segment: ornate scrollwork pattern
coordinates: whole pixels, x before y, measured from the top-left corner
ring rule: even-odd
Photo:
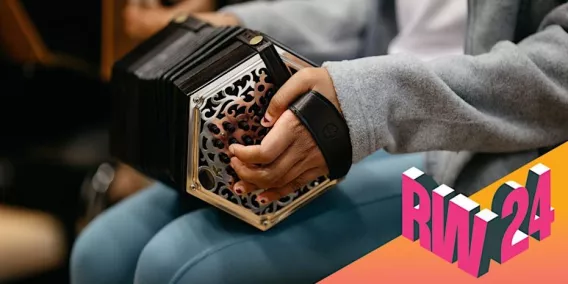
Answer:
[[[206,97],[200,107],[201,121],[199,139],[199,164],[198,171],[208,173],[209,181],[205,182],[200,179],[202,185],[208,183],[207,189],[224,198],[236,204],[244,207],[259,215],[276,212],[281,209],[325,180],[324,176],[314,181],[295,192],[270,204],[262,206],[255,200],[256,193],[242,196],[235,195],[229,188],[239,179],[230,166],[230,155],[227,147],[233,143],[238,143],[248,145],[260,143],[269,130],[260,124],[264,112],[274,93],[274,89],[265,67],[260,65],[246,73],[235,81],[220,87],[216,93]]]

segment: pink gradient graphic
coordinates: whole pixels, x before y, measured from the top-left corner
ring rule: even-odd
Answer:
[[[402,174],[402,235],[407,238],[413,241],[420,239],[420,243],[423,248],[430,250],[431,248],[431,235],[428,223],[430,219],[430,197],[427,190],[425,188],[417,179],[425,174],[416,168],[412,168]],[[415,197],[418,197],[418,204],[415,203]]]
[[[489,271],[490,261],[490,255],[491,251],[487,249],[485,244],[488,239],[489,234],[488,233],[493,230],[498,221],[498,215],[487,209],[485,209],[475,215],[473,223],[473,230],[470,249],[468,257],[462,257],[465,252],[461,252],[467,249],[460,243],[459,251],[458,267],[475,277],[479,277],[485,274]]]
[[[541,164],[531,168],[527,182],[527,188],[529,196],[530,215],[525,220],[524,224],[528,223],[528,233],[525,226],[523,231],[539,241],[543,240],[550,236],[552,224],[554,221],[554,210],[551,206],[551,174],[550,169]],[[536,178],[536,186],[531,182]]]
[[[505,229],[504,233],[502,237],[500,254],[496,254],[494,258],[498,263],[504,263],[528,249],[529,245],[529,240],[526,234],[519,230],[527,214],[529,203],[529,197],[527,189],[515,182],[508,182],[499,189],[495,195],[494,202],[492,206],[493,211],[501,215]]]
[[[540,164],[531,169],[527,183],[530,190],[513,181],[506,182],[495,192],[490,209],[486,209],[480,212],[480,205],[462,194],[458,194],[451,188],[445,185],[438,186],[431,191],[431,180],[421,171],[413,167],[402,174],[402,221],[403,237],[415,241],[419,239],[422,247],[450,263],[458,262],[459,268],[476,277],[480,277],[489,271],[490,259],[503,264],[529,249],[528,232],[544,238],[550,234],[551,221],[554,217],[552,210],[540,210],[540,208],[550,208],[550,172],[545,166]]]
[[[446,221],[448,214],[449,203],[452,198],[456,196],[455,191],[449,187],[442,185],[433,191],[432,198],[432,240],[433,246],[432,251],[437,255],[451,263],[456,262],[456,256],[454,252],[453,242],[450,249],[449,242],[445,239]]]
[[[466,266],[470,266],[469,262],[471,262],[470,255],[470,228],[475,214],[479,212],[479,205],[465,196],[460,194],[450,200],[449,205],[447,223],[446,221],[444,241],[436,248],[435,253],[451,264],[457,260],[461,263],[463,262]],[[456,248],[456,239],[457,241],[457,251]]]

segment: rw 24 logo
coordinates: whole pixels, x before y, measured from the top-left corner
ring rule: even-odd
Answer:
[[[438,186],[434,180],[416,168],[411,168],[402,175],[402,235],[413,241],[420,239],[421,246],[451,263],[458,262],[459,268],[476,277],[480,277],[488,272],[491,259],[503,264],[529,248],[529,235],[540,242],[550,235],[555,212],[551,205],[551,170],[547,167],[539,163],[530,169],[525,188],[512,180],[504,184],[498,189],[493,198],[491,208],[481,210],[479,204],[461,194],[457,194],[452,188],[444,185]]]

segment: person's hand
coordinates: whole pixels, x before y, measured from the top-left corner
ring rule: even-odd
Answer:
[[[233,185],[233,191],[239,195],[252,192],[262,188],[266,190],[257,196],[257,201],[263,205],[279,199],[291,193],[317,178],[329,173],[324,157],[310,133],[288,107],[297,98],[312,90],[318,91],[328,99],[340,110],[333,83],[326,69],[322,68],[307,68],[299,71],[288,80],[273,97],[262,122],[263,127],[273,127],[259,145],[247,146],[233,144],[228,148],[232,154],[231,165],[241,180]]]

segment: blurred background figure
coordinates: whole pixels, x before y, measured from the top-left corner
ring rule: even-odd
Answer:
[[[178,14],[190,12],[194,13],[215,11],[217,7],[217,1],[213,0],[173,0],[169,1],[149,0],[129,0],[123,12],[125,28],[125,33],[133,39],[145,39],[162,28],[174,17]]]
[[[82,212],[79,189],[88,173],[108,159],[106,127],[108,114],[110,110],[108,91],[100,76],[99,66],[101,50],[101,1],[33,1],[1,0],[0,5],[0,110],[0,283],[67,283],[67,254],[76,234],[76,223]]]
[[[111,109],[108,81],[113,63],[139,43],[163,27],[179,13],[212,12],[227,5],[246,1],[240,0],[182,0],[176,1],[142,0],[135,1],[121,0],[80,1],[70,0],[47,1],[27,0],[0,0],[0,283],[68,283],[67,265],[69,250],[77,234],[90,220],[110,206],[140,189],[147,187],[152,181],[131,168],[113,161],[109,154],[107,131]]]
[[[137,39],[145,39],[162,28],[174,17],[180,14],[213,12],[225,6],[251,1],[243,0],[176,0],[165,1],[155,0],[129,0],[124,10],[125,30],[126,34],[132,38]]]
[[[42,273],[56,270],[64,265],[66,261],[66,254],[67,246],[61,222],[50,214],[34,210],[14,208],[4,205],[0,205],[0,227],[2,231],[0,235],[0,284],[15,279],[26,279],[31,282],[30,276],[35,276]],[[62,272],[59,278],[64,279]]]
[[[125,0],[119,1],[103,0],[103,5],[108,15],[113,14],[122,18],[116,19],[115,23],[107,25],[103,32],[108,36],[102,40],[112,40],[116,44],[106,44],[107,47],[114,46],[116,55],[121,55],[131,49],[131,47],[146,39],[167,25],[172,19],[178,15],[184,14],[184,15],[197,13],[202,14],[212,12],[226,6],[245,2],[249,2],[252,0]],[[107,53],[108,62],[114,62],[117,58]]]

